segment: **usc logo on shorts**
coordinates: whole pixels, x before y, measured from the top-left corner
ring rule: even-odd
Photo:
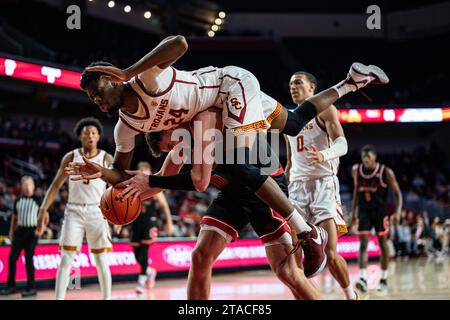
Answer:
[[[239,100],[236,98],[232,98],[230,101],[231,104],[233,108],[238,109],[236,110],[242,109],[241,101],[240,103]]]

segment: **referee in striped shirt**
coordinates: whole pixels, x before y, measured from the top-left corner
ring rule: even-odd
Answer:
[[[9,236],[12,242],[9,258],[8,277],[8,287],[0,292],[3,295],[12,294],[16,292],[15,284],[16,264],[22,250],[25,249],[25,256],[27,276],[27,285],[26,289],[22,294],[23,297],[34,296],[37,294],[35,287],[35,272],[33,262],[33,257],[39,234],[36,231],[38,211],[42,200],[34,196],[35,186],[33,178],[29,176],[25,176],[21,179],[22,195],[15,201],[11,223]]]

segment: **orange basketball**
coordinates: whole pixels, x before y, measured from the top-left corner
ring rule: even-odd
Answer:
[[[118,225],[125,225],[129,224],[135,220],[139,216],[141,209],[141,201],[140,196],[133,201],[132,200],[132,196],[122,201],[116,199],[116,196],[122,192],[124,188],[116,188],[111,186],[106,190],[102,196],[100,203],[100,208],[104,216],[107,220],[113,224]]]

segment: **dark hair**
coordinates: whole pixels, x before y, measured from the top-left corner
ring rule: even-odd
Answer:
[[[298,71],[293,74],[295,75],[303,75],[307,78],[309,82],[315,85],[315,89],[317,89],[318,85],[318,82],[316,77],[310,73],[309,73],[305,71]]]
[[[370,145],[367,145],[363,146],[361,150],[361,154],[365,153],[369,153],[370,152],[376,156],[377,154],[377,152],[374,146]]]
[[[160,148],[159,143],[161,141],[163,134],[163,132],[149,132],[145,134],[145,139],[153,157],[157,158],[161,156],[162,152]]]
[[[76,136],[79,137],[84,127],[89,126],[95,126],[97,129],[99,133],[99,135],[101,135],[103,131],[103,127],[99,120],[93,117],[86,117],[88,118],[83,118],[80,120],[78,122],[75,126],[73,131]]]
[[[101,76],[106,74],[102,72],[96,72],[84,70],[81,76],[80,81],[80,85],[81,89],[86,90],[87,87],[91,81],[98,80]],[[89,64],[88,67],[99,66],[110,66],[115,67],[114,65],[108,62],[102,61],[96,61]]]

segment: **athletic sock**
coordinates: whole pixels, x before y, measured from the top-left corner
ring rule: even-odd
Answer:
[[[355,299],[356,295],[356,294],[354,290],[352,285],[350,284],[348,287],[344,288],[342,288],[343,291],[346,299],[348,300],[352,300]]]
[[[340,98],[350,92],[356,91],[356,90],[355,86],[345,82],[347,81],[345,80],[343,80],[331,88],[333,89],[338,93],[339,97]]]
[[[360,279],[366,280],[367,278],[367,276],[366,269],[360,269],[359,271],[359,275]]]
[[[140,286],[144,286],[146,282],[147,278],[147,275],[143,274],[139,274],[138,279],[138,283]]]
[[[76,251],[68,251],[63,249],[61,253],[61,261],[57,271],[56,279],[55,284],[55,290],[56,300],[64,300],[67,289],[70,279],[70,272],[73,260],[76,254]]]
[[[312,229],[306,222],[300,214],[295,208],[294,210],[286,219],[295,229],[297,233],[310,232]]]
[[[102,299],[105,300],[109,300],[111,299],[112,281],[110,269],[106,257],[106,253],[103,253],[99,254],[94,254],[96,266],[97,269],[99,282],[102,294]]]
[[[388,276],[388,270],[382,270],[381,275],[381,279],[383,280],[387,280]]]

